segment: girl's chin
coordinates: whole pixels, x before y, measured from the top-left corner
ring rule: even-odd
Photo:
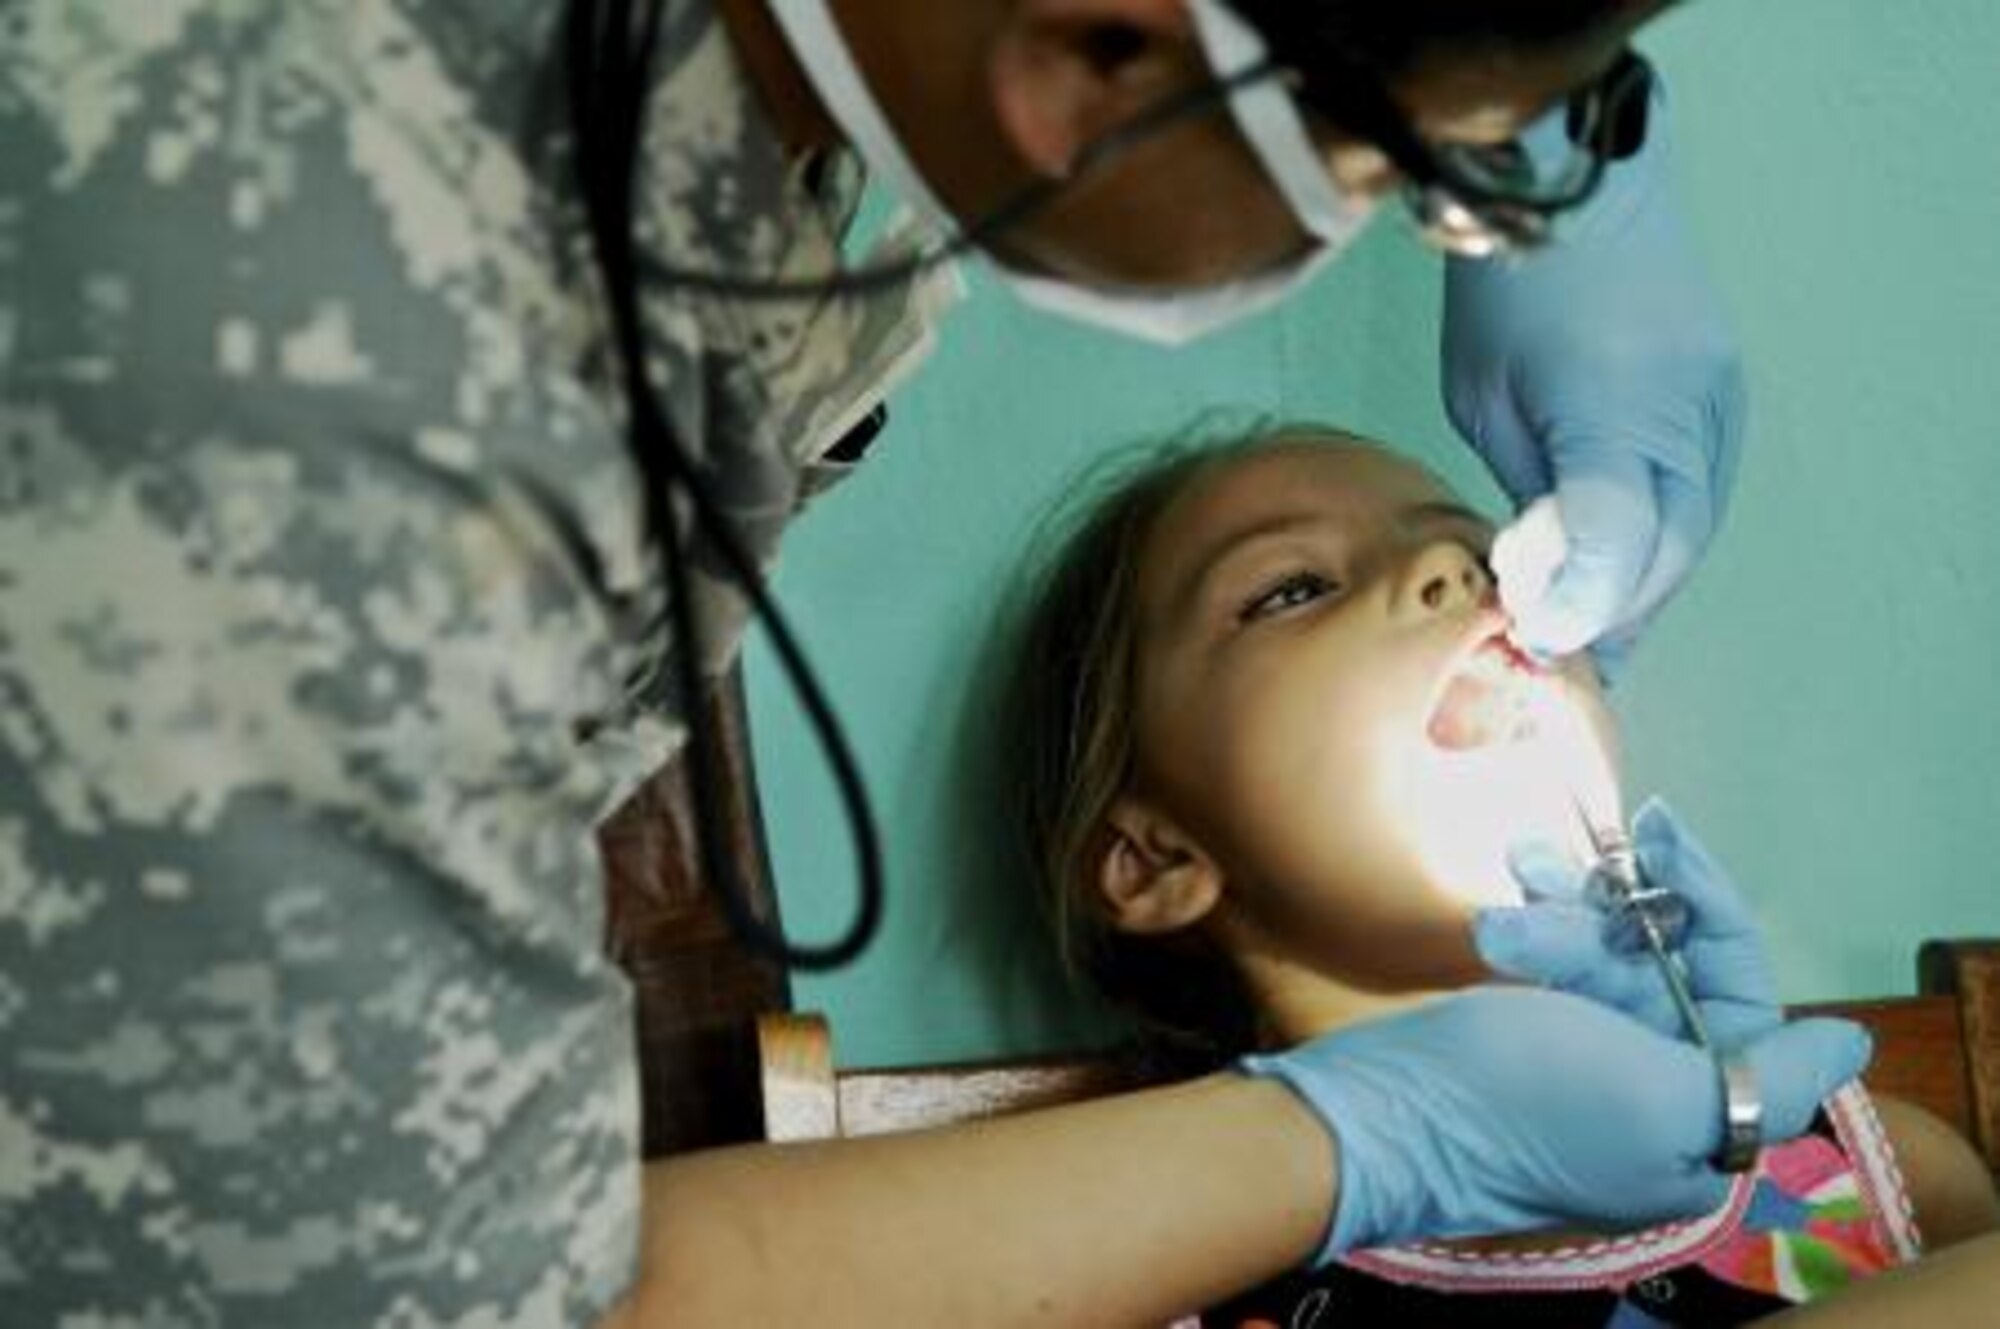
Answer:
[[[1472,906],[1519,904],[1524,895],[1508,864],[1513,851],[1526,843],[1547,843],[1579,863],[1587,861],[1589,846],[1568,789],[1550,776],[1530,745],[1494,745],[1472,751],[1450,752],[1426,745],[1408,761],[1395,784],[1396,802],[1408,812],[1403,824],[1424,873],[1441,891]]]
[[[1524,892],[1503,863],[1496,868],[1492,864],[1470,865],[1458,868],[1446,863],[1433,868],[1433,879],[1438,889],[1470,908],[1503,905],[1517,905],[1524,902]]]

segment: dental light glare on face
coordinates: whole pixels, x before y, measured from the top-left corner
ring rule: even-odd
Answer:
[[[1450,864],[1468,840],[1480,842],[1480,853],[1489,861],[1523,837],[1550,839],[1590,871],[1585,899],[1605,915],[1607,940],[1620,953],[1678,947],[1688,925],[1685,905],[1674,893],[1654,887],[1645,878],[1626,830],[1623,796],[1605,737],[1592,722],[1586,697],[1552,669],[1534,662],[1498,632],[1477,645],[1451,670],[1426,723],[1437,773],[1427,783],[1429,855],[1434,865]],[[1442,872],[1438,879],[1452,885],[1456,874]],[[1699,1025],[1690,1005],[1691,1028]]]
[[[1512,646],[1498,620],[1454,657],[1424,708],[1423,731],[1415,743],[1396,739],[1405,758],[1389,768],[1396,787],[1387,806],[1408,810],[1398,819],[1415,852],[1425,881],[1473,905],[1519,903],[1521,893],[1508,866],[1510,851],[1525,840],[1551,842],[1580,867],[1593,861],[1594,846],[1576,816],[1572,789],[1588,784],[1595,798],[1617,798],[1610,765],[1591,725],[1586,697]]]
[[[1665,985],[1688,1038],[1714,1060],[1722,1115],[1721,1145],[1711,1161],[1720,1171],[1743,1172],[1754,1166],[1761,1144],[1762,1104],[1755,1078],[1741,1054],[1715,1045],[1691,989],[1688,971],[1679,952],[1691,921],[1684,901],[1649,882],[1625,828],[1623,801],[1610,753],[1578,694],[1558,675],[1526,658],[1497,633],[1477,646],[1449,675],[1427,723],[1427,736],[1443,769],[1477,770],[1471,763],[1490,763],[1480,779],[1463,784],[1466,802],[1460,807],[1430,805],[1434,871],[1449,872],[1453,856],[1447,845],[1490,837],[1481,827],[1477,801],[1493,803],[1500,791],[1519,786],[1500,799],[1509,815],[1547,816],[1550,805],[1566,806],[1576,833],[1568,842],[1590,868],[1584,898],[1604,916],[1606,942],[1615,951],[1647,954]],[[1543,828],[1525,818],[1512,828],[1532,834]]]

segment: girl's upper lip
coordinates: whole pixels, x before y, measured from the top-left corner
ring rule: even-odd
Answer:
[[[1506,635],[1512,624],[1512,617],[1495,603],[1482,606],[1467,629],[1466,636],[1450,658],[1440,680],[1440,685],[1466,666],[1474,655],[1496,642],[1516,662],[1526,667],[1534,667],[1531,661],[1514,646]]]

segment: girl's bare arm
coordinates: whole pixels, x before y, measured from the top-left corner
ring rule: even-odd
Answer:
[[[1952,1326],[1990,1323],[1995,1306],[2000,1306],[2000,1233],[1992,1233],[1858,1284],[1825,1301],[1797,1308],[1760,1323],[1775,1329],[1881,1329],[1885,1326]]]
[[[785,1324],[843,1325],[1159,1325],[1294,1266],[1312,1253],[1328,1222],[1338,1167],[1327,1133],[1292,1093],[1273,1082],[1225,1074],[1161,1089],[948,1129],[866,1139],[742,1147],[685,1156],[649,1167],[640,1277],[607,1329]]]

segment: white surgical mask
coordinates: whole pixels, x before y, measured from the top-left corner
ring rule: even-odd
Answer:
[[[1371,204],[1340,191],[1278,78],[1268,78],[1236,90],[1227,101],[1233,120],[1314,246],[1281,268],[1226,283],[1182,290],[1115,288],[1081,284],[1015,269],[987,254],[993,272],[1024,302],[1074,320],[1162,344],[1181,345],[1269,307],[1288,296],[1352,243],[1370,216]],[[771,10],[821,98],[871,172],[944,233],[957,226],[909,159],[854,61],[825,0],[770,0]],[[1187,0],[1203,50],[1214,74],[1221,79],[1263,63],[1267,51],[1260,36],[1218,0]]]

